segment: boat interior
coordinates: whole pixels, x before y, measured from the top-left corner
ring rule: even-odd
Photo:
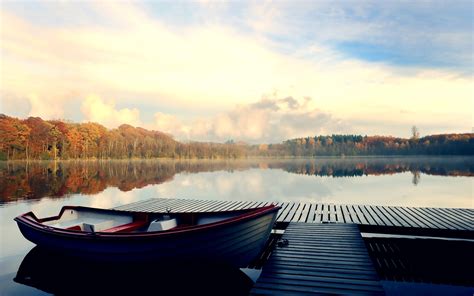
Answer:
[[[156,232],[207,224],[221,221],[242,215],[243,211],[239,211],[208,213],[138,213],[122,212],[79,207],[65,207],[61,212],[59,216],[46,218],[36,220],[42,224],[55,228],[84,232],[126,233],[137,232]]]

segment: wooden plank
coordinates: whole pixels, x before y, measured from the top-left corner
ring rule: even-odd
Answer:
[[[318,202],[317,207],[315,210],[315,218],[314,222],[316,223],[320,223],[322,220],[322,210],[323,204],[319,203]]]
[[[332,223],[336,223],[337,221],[335,205],[333,204],[329,204],[329,221]]]
[[[350,214],[351,220],[355,223],[359,224],[363,223],[359,220],[359,218],[357,214],[351,205],[347,205],[347,208]]]
[[[210,208],[209,211],[214,212],[221,211],[219,210],[225,206],[225,205],[229,203],[229,201],[218,201],[220,202],[216,202],[213,207]]]
[[[283,208],[281,208],[277,217],[277,221],[279,222],[283,222],[283,221],[286,216],[288,212],[291,207],[291,203],[287,202],[283,202],[281,206]]]
[[[336,213],[337,216],[336,221],[338,223],[344,223],[344,219],[341,208],[341,205],[335,205]]]
[[[402,211],[400,211],[398,207],[393,206],[388,208],[390,208],[390,209],[400,217],[401,217],[411,225],[411,226],[416,228],[421,227],[422,227],[423,229],[424,225],[418,221],[414,220],[411,216]]]
[[[379,225],[388,226],[392,226],[394,225],[379,209],[374,206],[372,206],[366,205],[368,206],[364,206],[373,214],[371,215],[377,217],[376,220]]]
[[[439,224],[443,225],[447,228],[452,230],[456,230],[459,228],[454,224],[453,224],[449,221],[445,219],[439,219],[439,215],[430,211],[426,208],[416,208],[416,211],[418,211],[422,213],[426,216],[431,218],[432,220],[437,221],[438,221]]]
[[[369,211],[362,205],[358,205],[357,207],[359,208],[368,222],[368,224],[373,225],[380,225],[380,224],[376,222],[374,218],[370,215]]]
[[[426,228],[430,228],[430,227],[429,223],[428,223],[419,217],[415,216],[411,213],[405,209],[397,206],[398,207],[393,207],[393,208],[401,213],[401,214],[415,222],[419,227]]]
[[[455,212],[464,213],[466,217],[466,219],[473,221],[474,221],[474,209],[466,209],[457,208],[453,209],[449,209],[452,210]]]
[[[163,202],[164,199],[160,199],[162,198],[158,199],[151,199],[149,203],[146,203],[139,205],[136,206],[131,209],[127,209],[127,210],[142,211],[146,211],[148,210],[156,204],[160,202]]]
[[[290,223],[283,237],[289,241],[289,245],[276,248],[263,268],[262,273],[252,290],[250,294],[273,294],[271,293],[290,295],[296,293],[328,293],[343,294],[368,293],[383,294],[383,290],[359,232],[356,224],[340,224],[334,223],[328,224]],[[339,246],[335,248],[327,245],[328,240]],[[349,245],[347,241],[353,242]]]
[[[298,222],[300,219],[301,214],[305,206],[305,204],[303,203],[298,203],[298,207],[295,212],[292,218],[291,217],[291,222]]]
[[[439,211],[434,208],[424,208],[424,211],[431,214],[434,218],[435,219],[439,220],[443,220],[446,223],[448,223],[454,227],[455,227],[456,230],[464,229],[463,225],[459,223],[455,220],[446,215],[442,212]]]
[[[208,208],[210,208],[214,203],[215,205],[215,201],[211,200],[206,200],[201,203],[197,205],[190,210],[193,212],[206,212]]]
[[[309,266],[296,265],[284,264],[272,263],[274,264],[267,264],[266,267],[268,268],[277,269],[283,273],[291,274],[291,273],[311,275],[324,275],[329,276],[335,278],[345,278],[345,279],[349,278],[362,279],[377,280],[377,276],[372,273],[366,273],[362,272],[358,273],[355,272],[347,273],[343,271],[329,271],[324,268]]]
[[[396,226],[410,227],[411,226],[402,219],[397,219],[397,217],[392,214],[391,211],[388,210],[388,208],[381,206],[375,206],[375,208],[379,209],[391,222],[393,224]]]
[[[259,202],[248,202],[247,204],[242,207],[242,209],[248,209],[253,207],[259,204]]]
[[[452,217],[452,219],[453,219],[460,222],[462,224],[467,227],[468,230],[474,230],[473,220],[471,219],[464,218],[459,215],[450,209],[444,208],[438,208],[438,210],[443,212],[448,216]]]
[[[317,205],[318,204],[311,203],[308,213],[308,216],[306,221],[307,223],[311,223],[315,222],[315,218],[316,214],[315,212]]]
[[[360,224],[370,224],[367,220],[365,216],[364,216],[362,212],[359,208],[358,205],[354,205],[352,206],[357,215],[358,218],[360,222]]]
[[[154,205],[158,208],[163,209],[162,211],[166,211],[166,208],[170,209],[173,212],[181,212],[181,208],[189,204],[189,200],[181,199],[161,199],[161,200],[155,203]],[[149,206],[148,208],[152,210],[153,210],[153,206]]]
[[[228,204],[228,205],[223,208],[222,207],[222,211],[229,211],[237,208],[242,204],[244,203],[241,201],[233,201]]]
[[[173,204],[173,200],[169,199],[159,199],[161,200],[157,200],[156,203],[153,204],[147,207],[145,211],[150,212],[166,212],[166,209],[171,207],[169,206]]]
[[[415,216],[419,217],[421,219],[427,223],[424,223],[429,225],[429,228],[444,229],[450,229],[438,221],[425,214],[425,213],[421,211],[417,208],[404,208],[405,211],[410,212]]]
[[[288,213],[284,220],[284,222],[290,222],[293,218],[297,210],[300,206],[302,204],[298,203],[293,203],[293,205],[291,209]]]
[[[279,201],[278,206],[280,206],[280,209],[278,213],[277,220],[279,222],[280,222],[279,220],[283,212],[288,205],[289,204],[284,202],[280,202]]]
[[[471,214],[467,209],[463,210],[464,209],[449,208],[444,209],[448,211],[457,217],[461,218],[466,221],[474,221],[474,215]]]
[[[398,221],[405,227],[418,227],[418,225],[406,217],[402,215],[397,211],[395,211],[393,207],[384,207],[385,210],[393,217]]]
[[[439,208],[431,208],[427,209],[439,215],[441,219],[449,221],[456,225],[458,228],[459,229],[468,230],[472,230],[472,228],[468,225],[467,225],[461,220],[460,220],[449,212],[446,212]]]
[[[295,222],[306,222],[308,218],[308,215],[311,204],[309,203],[305,203],[304,207],[301,213],[300,219],[297,221]]]
[[[347,207],[347,205],[341,205],[341,210],[344,218],[344,222],[347,223],[353,223],[353,221],[352,221],[350,213]]]
[[[322,223],[328,223],[329,221],[329,205],[327,204],[323,204],[322,211]]]
[[[187,210],[189,211],[193,211],[195,210],[197,206],[201,205],[203,202],[202,200],[200,203],[193,203],[192,200],[182,199],[178,199],[180,200],[176,200],[176,202],[168,202],[164,201],[161,205],[163,208],[163,206],[168,208],[173,212],[183,212]]]
[[[120,210],[133,210],[140,207],[142,205],[144,205],[149,204],[154,202],[154,199],[146,199],[148,200],[143,200],[123,205],[118,206],[113,209]]]
[[[300,287],[307,287],[305,288],[314,287],[329,287],[333,288],[335,287],[342,290],[354,290],[366,292],[373,291],[380,291],[380,283],[373,281],[367,280],[363,280],[351,279],[350,281],[347,279],[338,279],[334,278],[326,277],[303,275],[272,274],[270,275],[265,274],[261,276],[261,282],[279,284],[283,284],[294,285]]]

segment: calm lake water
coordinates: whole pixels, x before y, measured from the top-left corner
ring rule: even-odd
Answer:
[[[89,161],[35,162],[27,164],[23,162],[0,162],[0,295],[40,294],[44,292],[13,281],[17,273],[20,264],[33,245],[22,237],[13,220],[15,216],[30,211],[40,216],[56,214],[63,205],[80,205],[107,208],[155,197],[225,200],[282,201],[409,206],[474,208],[473,188],[474,158],[470,157],[404,157],[400,158],[376,158],[310,159],[259,160],[197,161],[150,160],[144,161]]]

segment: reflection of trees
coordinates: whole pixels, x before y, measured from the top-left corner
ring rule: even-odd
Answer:
[[[420,171],[412,171],[413,176],[412,178],[412,182],[416,187],[420,181]]]
[[[167,160],[103,161],[29,162],[0,162],[0,203],[21,199],[38,199],[46,196],[53,197],[59,197],[74,193],[93,194],[98,193],[111,186],[126,191],[172,180],[175,174],[182,173],[194,173],[201,172],[246,170],[252,168],[267,169],[281,169],[291,173],[318,176],[345,177],[356,177],[368,175],[374,175],[393,174],[405,172],[413,172],[413,182],[415,186],[419,181],[421,173],[426,174],[448,176],[474,176],[474,158],[355,158],[344,159],[294,159],[274,160],[270,159],[256,160],[249,160],[195,161],[191,160],[179,161]]]
[[[99,193],[109,187],[116,187],[123,191],[127,191],[149,185],[158,184],[171,180],[176,173],[189,172],[193,173],[206,171],[247,169],[251,167],[258,167],[258,163],[248,165],[235,162],[219,161],[173,161],[169,160],[153,161],[76,161],[54,162],[0,162],[0,202],[6,202],[19,199],[35,199],[47,196],[52,197],[60,197],[65,195],[78,193],[89,194]]]
[[[428,158],[424,159],[406,158],[356,158],[352,159],[335,159],[307,160],[283,161],[269,164],[269,168],[281,168],[289,172],[299,174],[320,176],[343,177],[355,177],[367,175],[382,175],[416,171],[420,173],[431,175],[450,176],[474,176],[474,159],[470,158]]]

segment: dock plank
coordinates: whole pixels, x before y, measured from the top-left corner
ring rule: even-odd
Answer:
[[[342,211],[345,223],[352,223],[355,221],[352,221],[350,213],[347,207],[347,205],[341,205],[341,211]]]
[[[358,293],[383,295],[384,292],[364,244],[357,225],[353,224],[332,223],[324,224],[298,223],[290,223],[283,237],[289,241],[288,245],[276,248],[263,268],[261,275],[251,291],[251,295],[292,294],[315,294],[319,293],[352,294]],[[334,247],[327,247],[327,241],[331,241]]]
[[[315,220],[313,220],[317,223],[323,222],[322,221],[322,210],[323,204],[318,203],[317,206],[317,207],[315,211]]]
[[[344,218],[342,213],[341,206],[339,205],[335,205],[337,218],[336,221],[338,223],[344,223]]]
[[[474,209],[427,208],[415,207],[382,206],[366,205],[340,205],[325,203],[311,203],[280,202],[275,204],[281,207],[277,218],[277,222],[335,223],[355,223],[360,225],[364,232],[373,232],[390,233],[406,233],[415,234],[420,233],[432,235],[440,234],[450,236],[446,231],[452,231],[454,237],[460,234],[468,239],[474,237]],[[165,212],[167,208],[174,212],[204,212],[227,211],[260,207],[273,203],[268,201],[237,201],[181,199],[153,198],[115,207],[115,210],[145,212]]]
[[[298,221],[295,222],[306,222],[308,218],[308,214],[311,204],[309,203],[305,203],[304,206],[303,211],[302,209],[301,215]]]
[[[403,219],[397,219],[397,217],[393,215],[392,214],[388,209],[382,206],[374,206],[378,209],[396,226],[410,227],[410,225],[406,223]]]
[[[377,207],[369,206],[364,206],[373,214],[371,215],[377,217],[376,221],[380,224],[378,225],[389,226],[393,226],[392,222],[388,219],[385,216]]]
[[[361,205],[356,206],[360,209],[366,219],[368,223],[368,224],[375,225],[381,225],[375,221],[375,220],[366,208],[362,205]]]
[[[307,223],[311,223],[315,222],[315,217],[316,213],[315,212],[317,204],[312,203],[310,206],[308,213],[308,217],[306,221]]]

